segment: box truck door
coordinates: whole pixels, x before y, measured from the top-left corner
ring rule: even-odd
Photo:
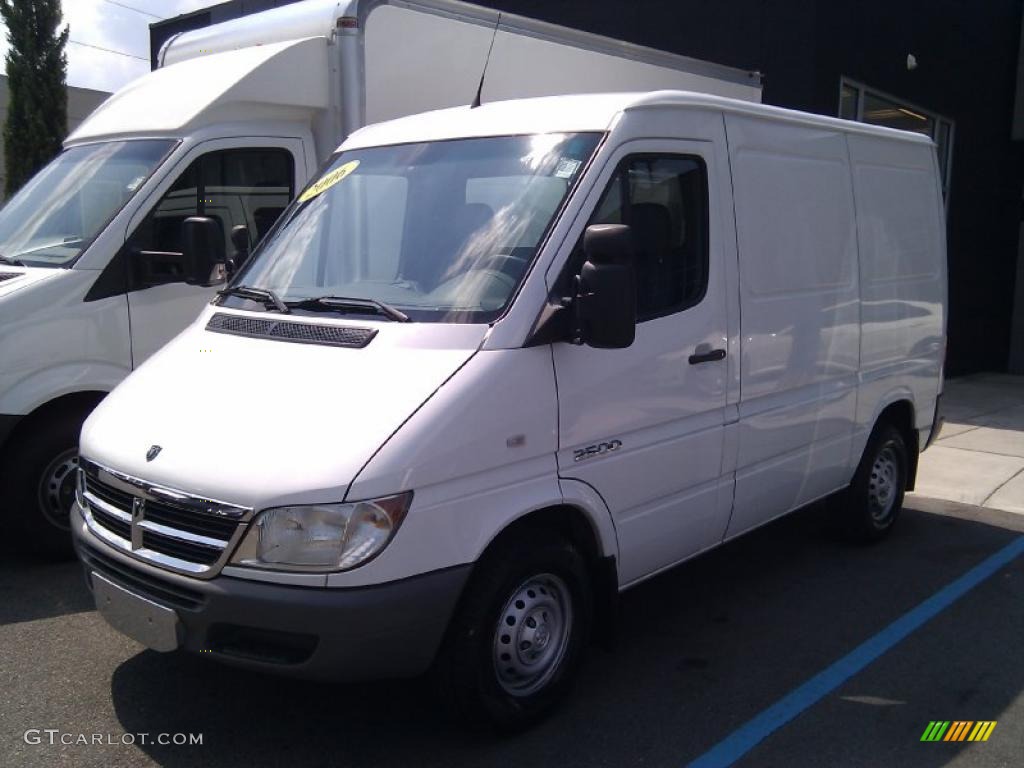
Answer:
[[[240,224],[247,227],[251,244],[255,245],[269,229],[290,201],[307,175],[301,140],[276,139],[219,140],[203,143],[179,163],[177,175],[172,173],[153,205],[138,214],[124,248],[128,276],[133,365],[137,366],[190,323],[211,298],[216,288],[190,285],[172,274],[154,274],[151,264],[165,253],[170,264],[182,253],[182,223],[191,216],[207,216],[217,223],[225,242],[225,252],[230,257],[234,249],[230,239],[231,230]],[[150,266],[146,269],[140,268],[144,260]]]
[[[560,343],[554,347],[560,414],[559,472],[563,476],[583,480],[598,490],[612,512],[618,532],[621,582],[627,583],[680,560],[721,540],[731,503],[731,478],[722,479],[723,426],[726,401],[726,288],[722,265],[723,240],[718,210],[710,207],[723,181],[710,143],[660,140],[627,143],[589,223],[620,223],[630,225],[635,243],[638,322],[633,346],[616,351]],[[582,262],[579,246],[571,261]]]

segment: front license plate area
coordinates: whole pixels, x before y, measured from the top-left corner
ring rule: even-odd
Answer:
[[[111,626],[127,636],[156,651],[169,652],[179,648],[181,629],[180,620],[174,611],[136,594],[112,582],[96,572],[91,572],[91,578],[97,610]]]

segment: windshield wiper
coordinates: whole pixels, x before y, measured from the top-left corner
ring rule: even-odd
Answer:
[[[325,309],[335,311],[358,311],[381,315],[398,322],[412,322],[405,313],[390,305],[374,299],[336,296],[328,296],[313,297],[287,302],[287,307],[311,310]]]
[[[290,312],[289,306],[272,290],[241,285],[236,285],[217,291],[220,296],[234,295],[257,302],[261,303],[269,309],[273,308],[282,313],[286,314]]]
[[[4,263],[9,265],[22,267],[26,266],[23,262],[17,259],[5,256],[0,253],[0,263]]]

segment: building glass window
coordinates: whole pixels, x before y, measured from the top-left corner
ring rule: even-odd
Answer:
[[[859,111],[859,97],[860,91],[856,88],[844,83],[841,88],[839,115],[842,119],[857,120]]]
[[[944,199],[948,200],[953,142],[954,123],[948,119],[924,109],[906,103],[858,83],[844,78],[840,83],[839,116],[846,119],[920,133],[935,141]]]

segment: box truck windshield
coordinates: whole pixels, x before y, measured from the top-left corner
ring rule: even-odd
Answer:
[[[367,312],[397,319],[430,322],[488,323],[497,318],[514,295],[552,222],[600,140],[598,132],[476,138],[406,144],[341,152],[297,200],[284,222],[253,258],[221,301],[230,306],[321,312]],[[272,292],[262,296],[249,288]]]
[[[155,139],[151,140],[115,141],[76,146],[66,150],[45,167],[0,210],[0,252],[5,262],[40,267],[67,267],[77,258],[155,169],[175,144],[172,140]]]

